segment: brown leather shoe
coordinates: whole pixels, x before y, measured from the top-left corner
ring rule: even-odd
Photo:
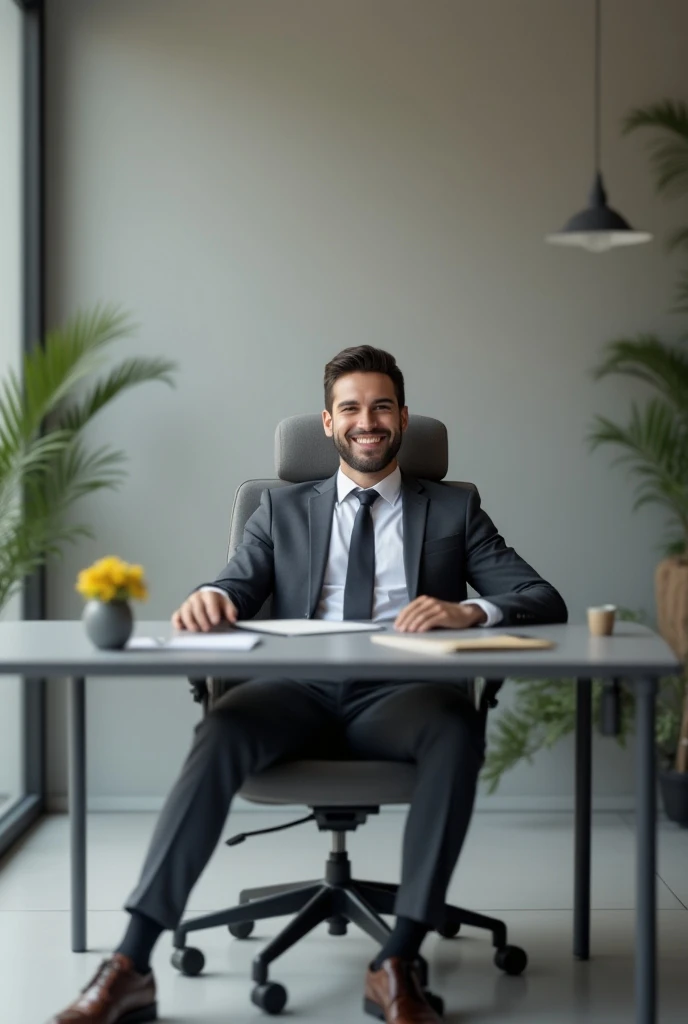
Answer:
[[[427,1000],[424,994],[416,971],[412,963],[397,957],[391,957],[383,961],[379,970],[368,969],[365,985],[364,1011],[390,1024],[441,1024],[441,1019]]]
[[[83,989],[79,997],[63,1011],[52,1018],[48,1024],[141,1024],[157,1019],[156,986],[152,971],[145,975],[138,974],[134,969],[132,959],[116,952],[111,958],[103,961],[92,979]]]

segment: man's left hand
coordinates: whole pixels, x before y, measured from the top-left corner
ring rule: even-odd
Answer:
[[[394,623],[394,628],[399,631],[410,632],[422,632],[437,627],[456,629],[469,628],[487,620],[484,610],[477,605],[448,602],[427,596],[422,596],[417,598],[402,609]]]

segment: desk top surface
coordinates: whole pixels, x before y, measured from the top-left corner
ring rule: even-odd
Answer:
[[[180,650],[99,651],[90,643],[81,620],[0,622],[0,674],[21,674],[27,676],[180,676],[244,679],[262,675],[334,679],[378,678],[448,680],[464,677],[615,677],[662,676],[681,671],[681,665],[667,644],[648,628],[632,622],[618,622],[612,637],[591,637],[585,624],[495,628],[484,632],[520,634],[550,638],[558,646],[548,650],[497,652],[459,652],[446,655],[413,654],[371,643],[371,633],[359,633],[285,637],[261,634],[259,644],[247,652]],[[173,633],[169,620],[155,621],[137,621],[134,636],[170,637]],[[447,637],[466,637],[466,631],[437,630],[428,635]]]

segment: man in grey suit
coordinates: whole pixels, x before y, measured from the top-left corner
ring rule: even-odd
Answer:
[[[387,942],[368,968],[365,983],[365,1009],[391,1024],[438,1024],[439,1018],[424,996],[413,966],[426,933],[441,924],[446,892],[469,825],[479,773],[484,758],[486,706],[476,709],[465,690],[454,684],[349,679],[342,682],[261,677],[234,688],[217,701],[196,730],[192,748],[161,813],[137,886],[125,905],[131,919],[121,943],[72,1005],[53,1019],[53,1024],[132,1024],[157,1018],[156,989],[148,958],[160,933],[177,926],[191,891],[218,842],[233,797],[246,777],[282,759],[332,754],[334,749],[367,759],[411,760],[417,764],[418,782],[406,824],[396,924]],[[391,355],[367,345],[341,351],[325,368],[323,426],[339,454],[341,467],[331,479],[263,491],[259,508],[248,521],[241,546],[217,579],[196,589],[171,616],[175,628],[206,632],[221,622],[252,618],[272,593],[274,617],[394,621],[394,628],[406,632],[567,621],[567,609],[559,593],[509,547],[481,506],[477,491],[402,476],[396,460],[408,422],[403,375]],[[467,600],[467,582],[482,596]]]

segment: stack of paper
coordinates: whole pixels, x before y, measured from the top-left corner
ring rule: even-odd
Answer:
[[[170,640],[162,637],[143,637],[130,639],[125,648],[129,650],[186,650],[215,651],[219,650],[234,651],[246,651],[251,649],[260,642],[260,637],[241,632],[211,633],[199,633],[190,632],[175,634]]]
[[[385,628],[384,624],[353,621],[304,619],[250,620],[235,623],[238,628],[252,631],[256,631],[283,636],[300,636],[320,634],[361,632],[381,630]]]

